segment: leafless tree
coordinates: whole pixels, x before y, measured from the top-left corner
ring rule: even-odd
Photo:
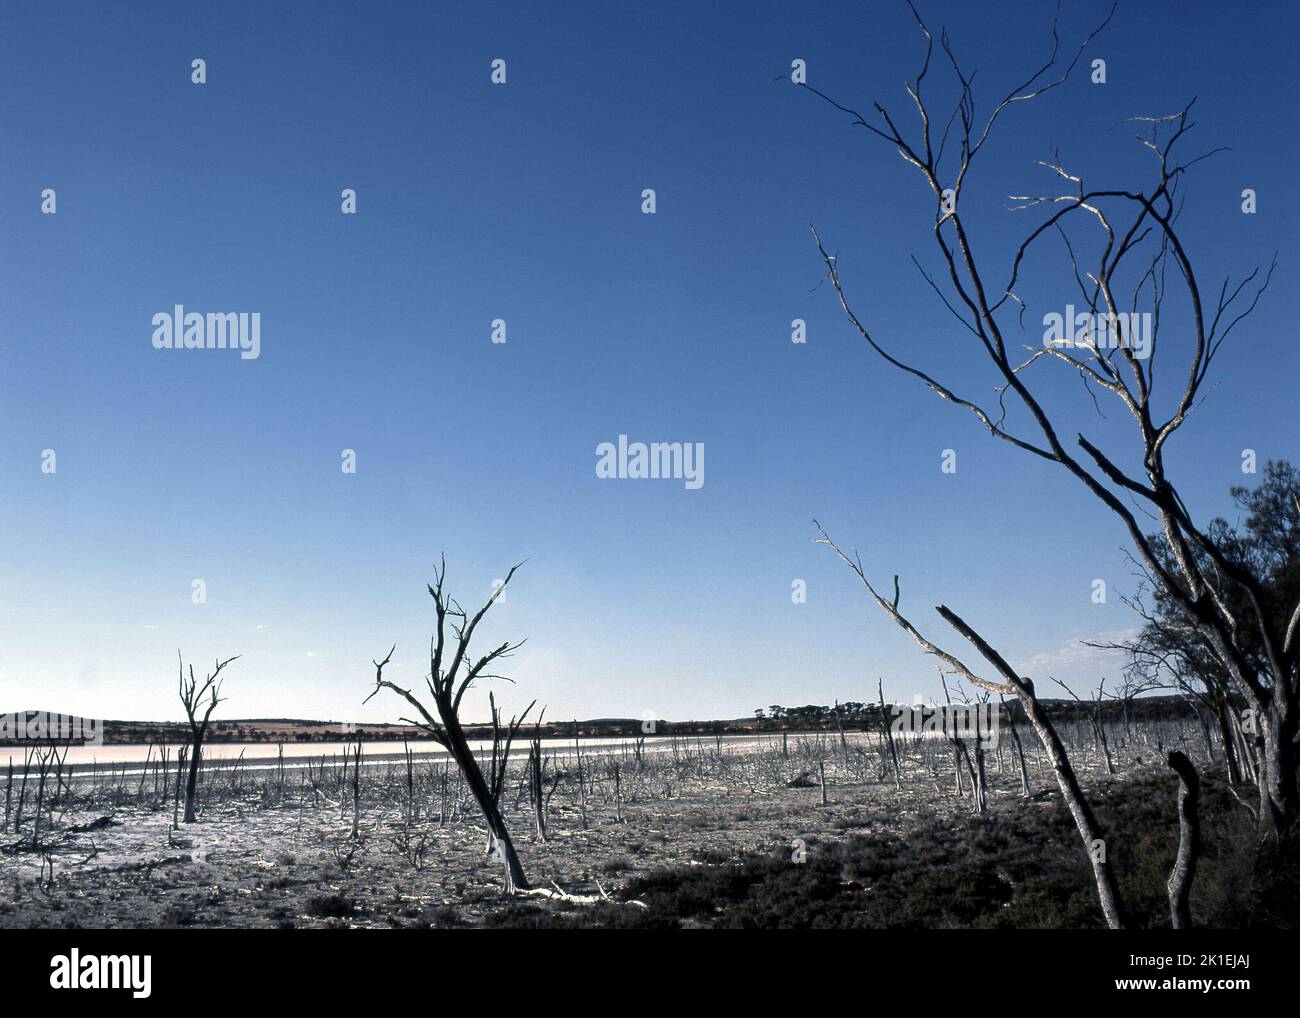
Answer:
[[[1019,700],[1052,765],[1064,801],[1075,823],[1091,863],[1103,913],[1110,928],[1124,928],[1128,922],[1114,873],[1106,853],[1103,832],[1087,800],[1059,736],[1048,715],[1040,706],[1032,680],[1017,673],[1004,658],[958,615],[942,604],[937,607],[939,615],[976,649],[1000,676],[1001,681],[988,680],[977,675],[959,659],[928,640],[899,610],[900,591],[897,575],[894,579],[894,595],[891,602],[880,595],[867,577],[859,556],[850,557],[836,545],[819,523],[813,521],[822,537],[815,542],[827,545],[850,567],[880,608],[927,652],[940,660],[942,670],[960,677],[979,689],[992,693],[1015,695]]]
[[[972,709],[976,712],[973,716],[977,722],[974,726],[975,736],[968,747],[967,741],[962,735],[963,726],[957,725],[952,696],[942,669],[940,668],[941,685],[944,691],[949,721],[945,726],[959,758],[958,769],[961,763],[965,764],[972,791],[972,808],[976,815],[985,815],[988,807],[987,780],[984,749],[989,733],[980,731],[978,709],[958,683],[958,692],[966,717],[970,719]],[[990,695],[988,691],[981,691],[981,702],[987,702]]]
[[[897,792],[903,792],[902,775],[898,753],[883,693],[883,678],[878,676],[878,694],[880,709],[880,723],[882,743],[888,752],[888,760],[894,774]]]
[[[219,676],[223,669],[240,656],[216,662],[214,669],[201,684],[196,679],[192,664],[188,668],[188,678],[185,665],[178,650],[180,666],[178,692],[190,725],[192,746],[189,758],[189,769],[186,785],[184,823],[196,822],[195,806],[196,792],[201,760],[202,744],[207,732],[211,715],[218,704],[224,700],[220,695],[221,680]]]
[[[1024,749],[1020,737],[1013,710],[1007,708],[1005,697],[1000,694],[999,699],[1000,706],[1007,709],[1007,716],[1006,725],[1012,736],[1013,744],[1019,768],[1022,798],[1028,798],[1031,793],[1027,766]]]
[[[32,848],[39,848],[41,844],[41,828],[43,813],[49,812],[51,825],[54,820],[52,802],[47,802],[46,792],[47,784],[53,770],[61,768],[68,749],[64,748],[61,755],[57,744],[47,748],[41,747],[35,751],[38,780],[35,805],[35,816],[31,842]]]
[[[500,809],[500,791],[504,776],[505,759],[493,761],[491,778],[485,776],[470,747],[459,716],[463,697],[478,679],[506,678],[489,672],[488,668],[523,644],[504,642],[475,660],[469,648],[479,624],[512,579],[520,565],[513,565],[500,585],[473,617],[444,591],[445,557],[435,569],[435,583],[427,588],[434,602],[436,617],[430,652],[430,671],[426,681],[436,718],[417,696],[383,677],[383,669],[391,660],[395,645],[382,661],[375,661],[375,688],[365,700],[386,688],[404,698],[416,711],[417,718],[401,717],[402,721],[419,727],[451,753],[488,827],[490,843],[505,866],[507,891],[527,890],[529,886]],[[526,718],[529,709],[508,723],[510,740]],[[494,706],[494,728],[498,720]]]
[[[181,787],[184,775],[188,747],[182,746],[178,748],[176,782],[173,797],[173,814],[171,827],[169,831],[169,844],[173,843],[174,834],[179,828],[179,808],[181,797]]]
[[[1053,677],[1053,681],[1068,693],[1072,699],[1084,709],[1088,717],[1094,736],[1094,745],[1102,751],[1107,774],[1114,775],[1116,771],[1105,729],[1105,679],[1101,680],[1091,700],[1085,702],[1064,682]]]
[[[1062,183],[1063,192],[1012,197],[1013,210],[1042,215],[1015,250],[1001,281],[977,247],[960,212],[968,175],[1003,114],[1061,86],[1115,11],[1064,56],[1054,19],[1050,55],[1022,83],[1005,93],[986,116],[977,116],[973,74],[963,69],[945,32],[938,39],[957,97],[949,115],[934,115],[923,92],[937,41],[913,7],[926,50],[918,75],[905,87],[918,124],[906,134],[886,107],[876,102],[871,120],[806,83],[795,85],[815,94],[894,150],[919,174],[936,202],[932,230],[941,265],[942,285],[916,261],[917,268],[992,368],[997,404],[985,406],[891,350],[853,311],[842,283],[842,260],[828,251],[814,226],[813,236],[842,309],[869,347],[890,365],[926,384],[934,393],[972,413],[993,436],[1044,462],[1062,467],[1122,523],[1142,563],[1176,604],[1248,702],[1260,747],[1260,829],[1271,836],[1292,829],[1300,816],[1296,738],[1300,725],[1300,605],[1271,605],[1262,578],[1227,552],[1193,516],[1165,467],[1168,444],[1207,394],[1210,370],[1231,332],[1253,311],[1270,282],[1276,261],[1264,272],[1257,268],[1235,283],[1226,279],[1207,300],[1181,231],[1182,185],[1190,168],[1213,152],[1186,159],[1174,151],[1192,127],[1190,103],[1173,115],[1135,118],[1145,132],[1139,139],[1154,159],[1155,177],[1143,187],[1091,188],[1058,157],[1041,165]],[[1105,349],[1093,332],[1067,346],[1036,342],[1015,350],[1027,305],[1017,291],[1028,256],[1049,239],[1059,239],[1083,309],[1116,325]],[[1032,378],[1042,363],[1056,363],[1077,374],[1094,403],[1100,393],[1114,399],[1131,417],[1133,449],[1109,455],[1080,432],[1072,449]],[[1142,357],[1126,320],[1139,306],[1150,307],[1149,358]],[[1167,364],[1181,380],[1169,399],[1154,401],[1157,363]],[[1171,336],[1161,332],[1162,309],[1181,297],[1186,313],[1166,316]],[[1156,519],[1160,537],[1146,535],[1138,514]],[[1098,232],[1081,239],[1073,227],[1080,219]],[[1084,242],[1096,248],[1096,263],[1085,263]],[[1141,463],[1140,473],[1119,465],[1127,461]]]
[[[490,691],[489,700],[492,729],[492,743],[488,785],[493,804],[499,815],[512,744],[525,719],[535,705],[535,699],[518,717],[512,716],[504,726],[494,695]],[[487,852],[492,853],[496,850],[497,840],[490,824]]]
[[[533,736],[529,741],[528,772],[528,786],[530,802],[534,815],[536,840],[540,843],[546,843],[547,808],[550,799],[559,783],[553,777],[550,791],[546,791],[546,760],[543,754],[541,728],[545,710],[536,719]]]
[[[354,841],[359,839],[360,835],[359,823],[361,792],[361,771],[363,750],[359,731],[358,731],[356,743],[352,750],[353,764],[353,776],[351,792],[352,802],[352,823],[350,836]],[[346,773],[347,755],[347,747],[344,747],[344,768]]]
[[[1157,631],[1150,621],[1152,617],[1135,598],[1132,606],[1148,620],[1148,626],[1138,638],[1118,641],[1084,641],[1088,646],[1122,652],[1129,658],[1125,667],[1125,685],[1121,690],[1126,732],[1128,728],[1129,709],[1132,698],[1149,690],[1161,689],[1170,690],[1183,697],[1201,717],[1203,711],[1214,719],[1224,752],[1224,764],[1229,783],[1236,795],[1236,785],[1258,782],[1258,771],[1242,721],[1244,698],[1237,691],[1226,669],[1205,666],[1208,655],[1191,653],[1192,648],[1183,642],[1165,646],[1150,639],[1148,635]],[[1248,805],[1253,814],[1258,812]]]

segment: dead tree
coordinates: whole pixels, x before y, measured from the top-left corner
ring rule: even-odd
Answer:
[[[1105,699],[1104,679],[1100,682],[1097,690],[1091,701],[1086,702],[1079,698],[1070,687],[1060,680],[1053,677],[1053,681],[1068,693],[1073,700],[1086,712],[1094,735],[1094,746],[1101,749],[1107,774],[1113,776],[1116,772],[1104,726]]]
[[[955,747],[958,755],[958,775],[961,763],[965,763],[972,790],[972,809],[976,815],[982,816],[987,813],[988,803],[984,747],[989,734],[979,732],[977,704],[973,709],[969,696],[959,688],[962,698],[963,709],[969,719],[972,708],[976,713],[975,737],[969,748],[957,724],[953,701],[942,668],[940,668],[941,683],[944,690],[949,722],[944,727]],[[982,694],[986,701],[989,695],[986,691]]]
[[[14,823],[14,831],[20,833],[26,797],[29,771],[34,758],[34,750],[27,747],[24,751],[24,759]]]
[[[181,786],[185,769],[187,753],[187,747],[183,746],[178,748],[176,781],[173,799],[173,812],[172,823],[169,833],[169,844],[174,834],[179,828],[179,808],[181,796]]]
[[[1200,716],[1202,709],[1214,719],[1224,752],[1224,764],[1229,783],[1235,791],[1237,785],[1257,782],[1257,769],[1241,723],[1244,701],[1234,690],[1227,671],[1207,666],[1207,655],[1193,652],[1193,648],[1185,645],[1163,646],[1168,642],[1156,619],[1135,599],[1130,603],[1148,622],[1141,635],[1132,640],[1084,643],[1100,649],[1121,651],[1128,656],[1122,700],[1127,718],[1130,699],[1150,689],[1165,688],[1184,696]]]
[[[586,789],[586,778],[583,765],[579,726],[578,720],[574,719],[574,742],[576,765],[576,774],[578,785],[581,830],[585,831],[588,827]]]
[[[838,700],[836,700],[833,709],[833,716],[838,735],[841,751],[841,755],[846,774],[849,769],[850,750],[843,724]]]
[[[1167,884],[1173,929],[1186,929],[1191,927],[1189,898],[1199,850],[1199,777],[1189,758],[1176,750],[1168,755],[1168,764],[1178,775],[1180,784],[1178,802],[1180,826],[1179,845],[1175,862]]]
[[[896,788],[899,793],[903,792],[901,767],[890,721],[888,717],[883,691],[883,678],[878,677],[878,693],[880,709],[880,723],[882,740],[888,751],[890,761],[894,773]]]
[[[813,520],[822,537],[814,542],[827,545],[850,567],[880,608],[928,653],[938,658],[944,671],[961,677],[977,688],[992,693],[1015,695],[1019,700],[1054,769],[1063,799],[1074,821],[1091,864],[1101,907],[1108,925],[1115,929],[1124,928],[1129,922],[1106,851],[1103,833],[1087,800],[1056,729],[1038,701],[1033,683],[1028,677],[1017,674],[1001,655],[961,618],[944,605],[936,606],[941,617],[975,648],[1000,676],[1002,681],[985,680],[976,674],[958,659],[925,638],[898,609],[900,594],[897,575],[894,579],[894,596],[892,602],[880,595],[868,579],[858,556],[851,558],[836,545],[818,522]]]
[[[1191,103],[1173,115],[1138,118],[1147,134],[1139,139],[1154,159],[1153,179],[1139,186],[1092,188],[1058,156],[1043,165],[1062,188],[1042,195],[1012,195],[1013,210],[1038,217],[1003,269],[995,270],[963,220],[966,183],[1002,114],[1038,99],[1064,83],[1113,14],[1063,57],[1054,21],[1050,54],[1036,70],[977,119],[973,75],[964,71],[945,33],[939,40],[957,99],[950,112],[933,110],[924,90],[936,39],[913,9],[926,51],[918,73],[905,89],[917,115],[915,127],[905,132],[884,105],[875,102],[870,119],[805,82],[797,83],[882,141],[918,173],[935,206],[931,229],[941,272],[919,271],[966,332],[991,373],[996,400],[987,406],[896,353],[853,312],[842,279],[844,260],[828,251],[814,226],[812,233],[840,306],[857,332],[886,363],[927,385],[938,396],[972,413],[995,438],[1069,473],[1122,524],[1144,567],[1246,700],[1259,751],[1260,830],[1277,837],[1300,821],[1300,791],[1297,787],[1297,734],[1300,730],[1300,602],[1273,597],[1266,577],[1196,520],[1166,468],[1165,450],[1208,390],[1211,368],[1231,333],[1259,304],[1277,262],[1204,293],[1184,239],[1180,216],[1187,172],[1208,153],[1187,159],[1175,150],[1192,126]],[[1093,323],[1105,318],[1108,336],[1097,325],[1060,342],[1044,340],[1017,350],[1028,302],[1020,292],[1027,258],[1046,242],[1061,241],[1065,273],[1077,283],[1078,295],[1071,298]],[[1131,425],[1132,448],[1108,453],[1080,432],[1071,444],[1047,399],[1053,387],[1035,382],[1043,364],[1057,363],[1079,378],[1088,396],[1114,399]],[[1157,361],[1180,380],[1168,399],[1154,400]],[[1145,349],[1132,327],[1139,303],[1150,308]],[[1161,315],[1177,301],[1183,305],[1170,328],[1160,329]],[[1159,535],[1147,535],[1141,522],[1149,516],[1159,521]],[[1081,220],[1098,232],[1081,238],[1074,225]],[[1141,464],[1141,473],[1120,464]]]
[[[359,730],[357,740],[353,750],[352,812],[352,823],[350,835],[351,840],[356,841],[360,838],[359,826],[360,804],[360,770],[363,752]],[[344,755],[344,770],[346,774],[347,750],[345,746]]]
[[[494,806],[499,814],[502,795],[504,788],[510,752],[514,739],[526,716],[530,712],[536,701],[531,702],[519,718],[512,717],[503,730],[500,712],[495,703],[494,693],[489,692],[489,700],[492,728],[492,740],[491,761],[489,775],[489,788]],[[488,854],[495,852],[496,837],[490,826],[487,847]]]
[[[418,820],[419,808],[415,798],[414,765],[412,753],[408,743],[404,739],[404,757],[406,776],[405,792],[406,796],[405,810],[406,814],[404,826],[406,830],[410,829],[414,821]]]
[[[37,749],[35,753],[38,779],[35,807],[35,816],[31,844],[34,849],[40,846],[41,825],[43,812],[49,811],[51,826],[53,822],[53,803],[46,802],[46,787],[52,768],[61,767],[62,759],[57,746]],[[63,749],[63,755],[66,756],[67,749]]]
[[[534,813],[536,839],[540,843],[546,843],[546,810],[549,799],[545,792],[545,776],[546,766],[543,754],[541,735],[541,727],[545,712],[544,709],[535,722],[533,737],[529,741],[528,774],[528,783],[530,803]]]
[[[1029,779],[1024,750],[1019,734],[1013,710],[1007,707],[1007,726],[1010,730],[1018,762],[1021,782],[1021,792],[1022,798],[1027,798],[1031,795]],[[1006,707],[1005,697],[1000,694],[999,701],[1001,706]]]
[[[219,677],[222,670],[239,656],[216,662],[214,669],[201,684],[196,680],[192,664],[188,668],[188,679],[185,666],[179,651],[180,671],[178,690],[182,704],[186,712],[191,730],[191,747],[188,776],[186,784],[184,823],[196,823],[195,800],[201,759],[202,745],[208,729],[211,714],[223,699],[219,696],[221,684]]]
[[[395,645],[382,661],[375,661],[375,688],[366,698],[366,702],[385,687],[403,698],[415,709],[418,718],[401,717],[402,721],[417,726],[451,753],[486,823],[496,854],[504,863],[507,891],[527,890],[529,886],[499,806],[499,776],[494,765],[492,779],[485,777],[466,737],[460,718],[462,698],[478,679],[506,678],[486,671],[496,661],[508,656],[522,644],[505,642],[475,660],[469,648],[479,624],[511,580],[520,565],[512,566],[504,580],[473,617],[444,592],[445,558],[435,570],[435,584],[427,587],[435,608],[435,630],[431,640],[430,669],[426,682],[435,717],[417,696],[383,677],[383,669],[391,660]],[[512,738],[527,715],[528,710],[509,722]]]

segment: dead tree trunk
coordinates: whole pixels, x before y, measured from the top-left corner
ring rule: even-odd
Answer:
[[[45,790],[53,754],[58,751],[55,748],[48,751],[42,750],[37,751],[38,781],[35,808],[35,817],[31,842],[34,848],[39,846],[40,840],[41,822],[44,808]]]
[[[978,815],[983,815],[987,812],[988,804],[987,778],[985,752],[982,741],[982,737],[978,737],[972,741],[971,754],[974,758],[975,795]]]
[[[500,800],[511,741],[535,703],[528,706],[520,716],[509,721],[503,752],[494,752],[491,776],[486,778],[469,744],[459,717],[463,695],[478,679],[501,678],[486,671],[494,662],[509,655],[522,644],[503,643],[476,660],[470,656],[470,643],[480,622],[504,590],[519,567],[514,565],[480,610],[472,617],[453,599],[444,594],[445,559],[435,571],[435,584],[427,588],[435,604],[436,619],[427,686],[437,717],[408,689],[403,689],[383,677],[383,668],[390,662],[395,646],[382,662],[376,661],[375,687],[366,700],[386,688],[402,697],[418,712],[418,719],[400,718],[424,730],[448,750],[485,821],[493,851],[504,867],[506,891],[527,890],[529,885],[500,809]],[[498,728],[495,705],[492,701],[494,731]]]
[[[1094,736],[1094,745],[1102,751],[1106,773],[1113,776],[1116,772],[1104,727],[1104,704],[1105,696],[1104,689],[1105,679],[1101,682],[1092,700],[1088,702],[1081,700],[1070,687],[1059,679],[1054,681],[1072,697],[1086,715]]]
[[[184,662],[177,651],[180,662],[179,695],[191,728],[191,750],[189,756],[189,769],[186,785],[184,823],[196,823],[196,795],[203,743],[212,713],[223,698],[219,697],[221,683],[219,676],[222,670],[239,656],[218,662],[202,684],[198,684],[191,664],[187,678]],[[204,711],[204,699],[208,702]]]
[[[839,738],[842,759],[846,773],[849,768],[849,747],[843,725],[838,700],[834,704],[833,714]]]
[[[1217,692],[1212,704],[1213,713],[1224,752],[1227,775],[1230,785],[1235,786],[1246,783],[1246,773],[1240,757],[1240,745],[1236,722],[1226,697]]]
[[[1104,837],[1070,763],[1065,748],[1046,714],[1039,705],[1030,680],[1026,677],[1021,680],[1025,691],[1017,687],[1015,691],[1019,697],[1032,727],[1043,745],[1056,776],[1064,801],[1073,818],[1092,866],[1100,903],[1108,924],[1113,930],[1127,926],[1127,917],[1118,888],[1118,884],[1108,859]]]
[[[956,614],[943,605],[937,607],[938,613],[991,664],[1002,678],[1001,682],[985,680],[974,673],[958,659],[927,640],[897,608],[900,596],[897,575],[894,579],[894,595],[892,603],[880,595],[868,579],[858,557],[849,558],[813,520],[822,537],[815,542],[827,545],[852,569],[874,600],[918,645],[945,664],[948,670],[964,678],[977,688],[993,693],[1017,695],[1029,721],[1045,750],[1056,775],[1063,799],[1073,818],[1092,866],[1102,912],[1109,926],[1114,929],[1124,928],[1128,922],[1115,875],[1109,863],[1101,830],[1080,785],[1057,731],[1039,704],[1032,680],[1017,674],[1002,656]]]
[[[171,832],[177,831],[179,827],[179,813],[181,797],[181,786],[184,773],[188,748],[182,745],[178,751],[178,765],[173,802],[173,814]]]
[[[520,863],[508,829],[501,814],[498,801],[483,774],[458,721],[454,718],[445,728],[449,741],[448,748],[461,771],[472,796],[487,824],[495,855],[505,868],[507,892],[528,889],[529,884]]]
[[[576,762],[576,770],[578,786],[581,829],[585,831],[588,827],[586,788],[586,778],[584,770],[578,723],[575,718],[574,725],[574,742]]]
[[[350,837],[353,842],[359,840],[360,787],[360,769],[362,758],[362,748],[359,735],[358,740],[353,750],[352,815],[352,823]]]
[[[901,793],[903,789],[902,784],[901,769],[899,765],[899,758],[883,695],[883,679],[878,677],[878,693],[880,708],[880,722],[883,739],[887,747],[894,774],[897,791]]]
[[[1256,711],[1253,717],[1255,727],[1258,762],[1257,774],[1260,797],[1259,826],[1261,834],[1276,840],[1291,830],[1300,814],[1300,790],[1297,786],[1297,710],[1294,702],[1285,698],[1275,691],[1264,708]],[[1296,616],[1300,619],[1300,606]]]
[[[189,758],[189,766],[185,790],[184,823],[196,823],[196,795],[202,736],[196,734],[192,742]]]
[[[1012,710],[1007,709],[1007,724],[1011,734],[1018,761],[1021,781],[1021,792],[1022,798],[1028,798],[1031,792],[1024,750]],[[1005,707],[1006,703],[1004,698],[1000,696],[1000,703]]]
[[[1176,859],[1168,881],[1168,892],[1173,929],[1188,929],[1192,926],[1189,903],[1191,886],[1194,876],[1199,849],[1199,777],[1191,761],[1182,753],[1174,751],[1168,755],[1168,764],[1179,776],[1179,845]]]

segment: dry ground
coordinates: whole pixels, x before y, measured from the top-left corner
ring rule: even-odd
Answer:
[[[377,927],[478,925],[504,902],[500,865],[485,854],[485,828],[469,811],[445,824],[421,817],[412,830],[427,843],[418,869],[400,847],[405,817],[400,801],[362,806],[358,842],[352,842],[349,803],[313,805],[311,792],[277,807],[257,809],[240,802],[211,803],[198,822],[171,834],[171,810],[138,806],[76,806],[59,818],[63,829],[111,816],[108,826],[71,836],[78,849],[56,856],[52,882],[34,853],[0,855],[0,927]],[[950,770],[944,775],[933,761],[913,760],[902,792],[875,774],[832,778],[825,807],[818,788],[702,780],[683,781],[623,804],[620,823],[610,801],[591,800],[585,830],[573,795],[553,800],[547,843],[537,844],[523,803],[507,812],[523,864],[534,885],[586,896],[613,891],[633,876],[667,864],[716,865],[802,839],[811,850],[854,832],[901,835],[945,816],[958,824],[970,815],[969,796],[957,798]],[[995,811],[1051,808],[1056,792],[1048,774],[1034,774],[1035,800],[1024,802],[1010,760],[1003,771],[990,767],[991,808]],[[1129,757],[1128,770],[1148,768],[1148,762]],[[552,902],[551,908],[582,910],[582,904]]]

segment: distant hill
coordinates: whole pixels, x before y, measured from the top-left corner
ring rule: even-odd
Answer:
[[[368,741],[418,742],[432,739],[427,733],[411,725],[383,723],[352,723],[330,720],[280,718],[214,719],[209,724],[206,741],[214,743],[250,742],[272,744],[283,742],[349,742],[359,738]],[[156,722],[107,719],[100,722],[103,744],[174,743],[188,741],[191,732],[187,722]],[[539,733],[546,738],[571,737],[577,732],[584,737],[635,737],[643,734],[641,719],[607,719],[546,723],[540,727],[525,725],[519,735]],[[465,724],[465,730],[471,738],[490,737],[491,724]],[[29,741],[10,737],[0,730],[0,745],[17,745]],[[667,722],[659,721],[655,723],[656,734],[661,734],[669,727]],[[29,718],[40,712],[29,710],[12,713]]]

